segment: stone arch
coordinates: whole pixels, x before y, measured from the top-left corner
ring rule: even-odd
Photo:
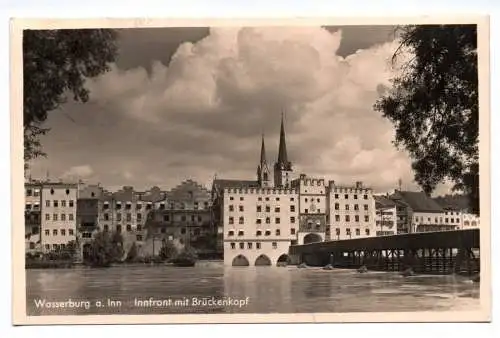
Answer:
[[[232,266],[248,266],[250,265],[248,260],[245,256],[240,254],[241,255],[235,256],[232,262]]]
[[[259,256],[258,256],[256,260],[255,261],[255,266],[269,266],[271,265],[271,261],[269,257],[263,254]]]
[[[287,254],[283,254],[279,256],[277,260],[277,265],[280,266],[285,266],[289,264],[290,264],[291,259],[290,258]]]
[[[322,241],[322,239],[320,235],[315,233],[310,233],[306,235],[303,240],[303,244],[307,244],[311,243],[320,242]]]

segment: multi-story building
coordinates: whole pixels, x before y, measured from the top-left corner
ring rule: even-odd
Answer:
[[[76,217],[77,221],[77,241],[79,249],[78,252],[80,259],[85,257],[90,249],[90,244],[95,233],[100,230],[99,221],[99,212],[102,206],[102,197],[104,193],[104,189],[98,185],[82,185],[80,187],[78,196]]]
[[[475,214],[470,213],[466,212],[462,212],[461,215],[462,224],[461,229],[465,229],[463,230],[480,227],[480,221],[479,217]]]
[[[53,250],[64,249],[67,244],[72,241],[76,241],[76,216],[78,192],[78,184],[57,182],[43,182],[41,189],[41,249],[46,252]]]
[[[375,236],[375,204],[371,188],[365,187],[359,182],[352,186],[341,186],[332,181],[327,182],[323,178],[311,177],[302,174],[297,178],[294,174],[292,164],[288,159],[283,118],[281,123],[278,159],[274,166],[274,183],[266,160],[264,139],[262,139],[260,162],[257,168],[257,180],[239,180],[217,179],[213,181],[212,192],[215,221],[223,235],[224,261],[226,265],[274,265],[280,261],[286,261],[289,245],[304,244],[332,239],[337,240]]]
[[[379,196],[374,196],[376,209],[376,235],[381,236],[394,235],[398,233],[397,228],[398,221],[397,208],[397,204],[386,196],[377,195]]]
[[[156,201],[156,207],[148,215],[145,227],[147,232],[145,240],[147,241],[148,254],[157,255],[166,241],[171,241],[178,240],[179,245],[184,246],[188,245],[194,248],[200,255],[214,253],[215,249],[215,238],[216,232],[212,220],[211,197],[210,193],[206,188],[191,180],[187,180],[165,194],[164,200]]]
[[[25,251],[28,252],[42,251],[41,242],[41,198],[42,182],[29,182],[25,184]]]

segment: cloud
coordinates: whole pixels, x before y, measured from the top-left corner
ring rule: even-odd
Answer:
[[[79,166],[74,166],[69,169],[61,175],[61,178],[66,179],[84,179],[89,178],[95,173],[90,165],[77,165]]]
[[[180,45],[167,65],[155,61],[150,71],[140,67],[124,70],[115,67],[103,76],[88,82],[91,93],[90,109],[95,117],[101,113],[115,118],[106,127],[94,128],[78,136],[100,145],[94,148],[95,167],[104,185],[105,166],[133,168],[134,176],[122,173],[121,177],[140,186],[151,183],[173,186],[183,179],[191,178],[207,183],[215,174],[219,177],[254,178],[259,155],[261,133],[265,134],[269,163],[276,160],[281,112],[285,112],[288,152],[297,173],[322,176],[346,184],[361,180],[381,191],[395,188],[400,177],[408,188],[415,187],[408,156],[394,148],[391,142],[394,136],[393,126],[372,108],[381,91],[390,86],[390,79],[395,73],[389,62],[398,42],[393,41],[379,44],[344,57],[336,55],[342,40],[342,30],[332,32],[319,27],[269,27],[211,28],[208,35],[195,43],[187,42]],[[117,178],[110,175],[106,178],[115,186]]]

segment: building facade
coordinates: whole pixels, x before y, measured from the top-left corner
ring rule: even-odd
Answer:
[[[54,250],[64,249],[67,244],[72,241],[76,242],[77,236],[76,232],[77,228],[76,223],[76,218],[78,191],[78,184],[68,183],[44,182],[41,187],[41,251],[46,252]]]
[[[397,226],[398,222],[397,206],[395,202],[385,196],[374,196],[375,201],[376,213],[376,235],[379,236],[395,235],[398,234],[398,230]]]
[[[42,251],[41,238],[41,197],[42,183],[38,182],[29,182],[25,184],[25,252],[31,252]]]
[[[363,186],[362,182],[358,182],[352,186],[342,186],[319,177],[310,177],[304,174],[296,176],[287,153],[284,124],[282,119],[281,124],[278,157],[274,167],[273,180],[270,179],[270,173],[265,153],[265,144],[263,138],[256,180],[243,180],[215,179],[212,188],[215,221],[222,234],[225,265],[241,266],[256,265],[275,265],[280,262],[287,262],[289,245],[304,244],[329,240],[339,240],[375,236],[375,202],[371,188]]]

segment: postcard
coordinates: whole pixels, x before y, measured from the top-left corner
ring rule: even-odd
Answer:
[[[11,110],[13,191],[13,325],[65,324],[371,322],[487,322],[491,319],[489,121],[489,22],[487,16],[415,17],[214,20],[146,19],[11,19]]]

